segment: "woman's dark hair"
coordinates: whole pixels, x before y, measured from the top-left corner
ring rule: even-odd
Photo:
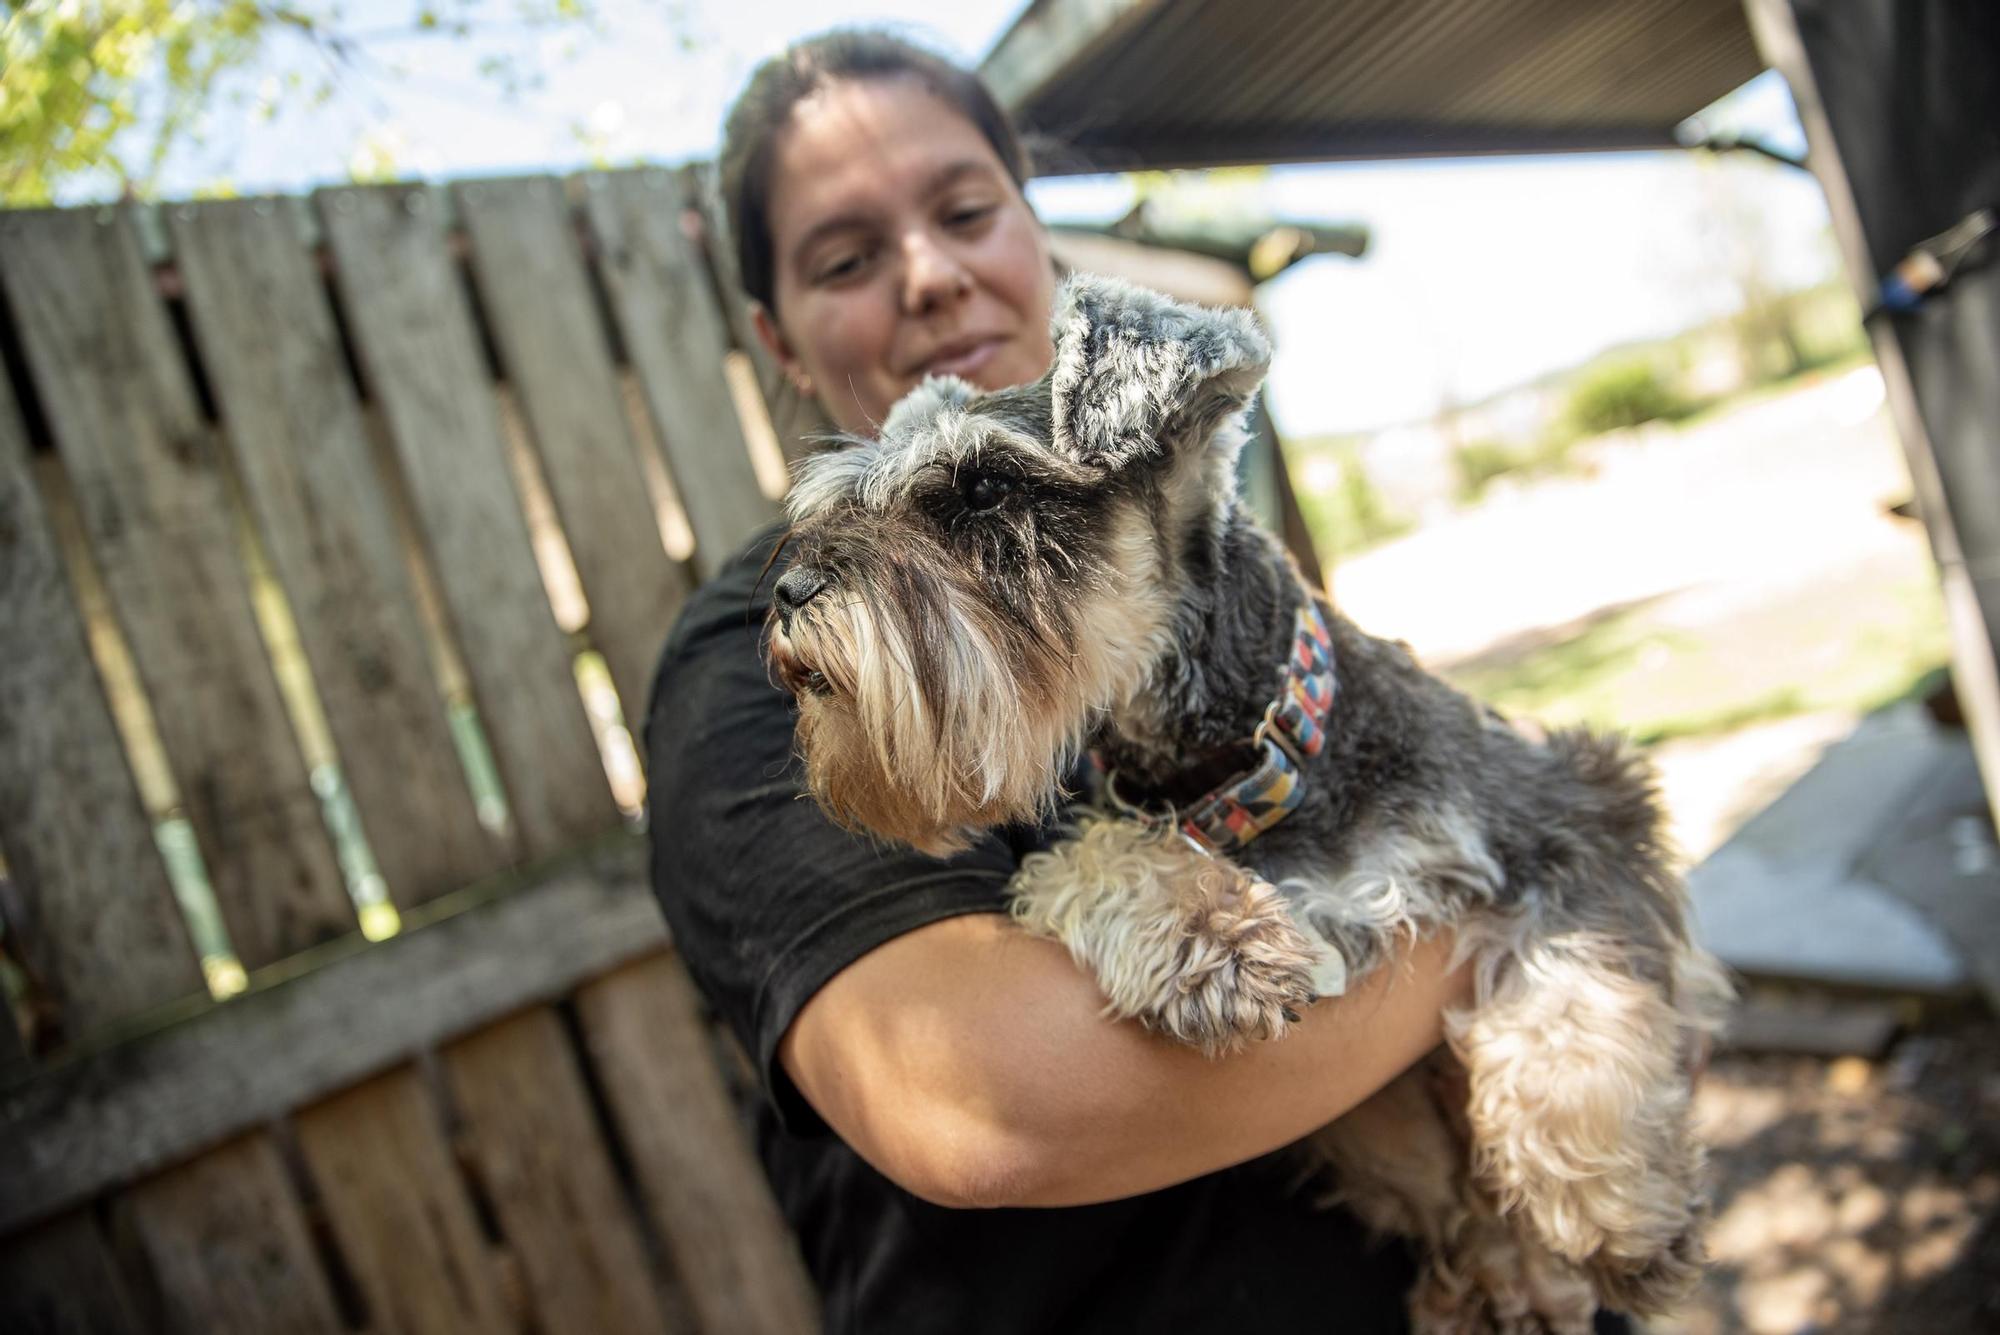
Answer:
[[[957,109],[986,139],[1018,188],[1026,184],[1029,161],[1012,123],[977,75],[928,50],[876,30],[838,30],[801,41],[759,66],[728,114],[719,165],[719,186],[733,240],[741,284],[748,295],[775,311],[773,245],[769,226],[770,164],[775,143],[799,101],[834,82],[913,77],[934,95]]]

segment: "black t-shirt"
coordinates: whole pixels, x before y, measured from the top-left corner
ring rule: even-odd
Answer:
[[[759,1154],[821,1294],[831,1335],[1066,1335],[1071,1332],[1401,1331],[1414,1266],[1402,1244],[1371,1239],[1348,1213],[1314,1207],[1311,1190],[1296,1190],[1299,1162],[1281,1153],[1139,1198],[1071,1209],[950,1210],[921,1201],[876,1172],[827,1129],[786,1077],[776,1056],[779,1041],[805,1001],[837,971],[892,937],[956,914],[1003,911],[1006,882],[1022,853],[1042,842],[1038,831],[1008,831],[948,861],[880,847],[831,825],[803,793],[793,758],[791,701],[770,679],[759,647],[771,582],[758,577],[776,537],[764,533],[694,596],[667,642],[647,720],[654,886],[694,980],[753,1057],[768,1097],[756,1108]]]

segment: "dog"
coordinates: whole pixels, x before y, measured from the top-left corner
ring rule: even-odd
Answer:
[[[1445,1015],[1446,1047],[1305,1144],[1364,1221],[1417,1242],[1425,1260],[1409,1306],[1419,1332],[1588,1331],[1599,1305],[1643,1316],[1669,1311],[1699,1278],[1704,1154],[1690,1130],[1691,1072],[1731,997],[1721,970],[1693,943],[1649,768],[1620,740],[1573,729],[1532,740],[1419,667],[1406,647],[1364,635],[1309,591],[1289,557],[1235,500],[1244,411],[1267,371],[1271,349],[1253,315],[1188,306],[1113,280],[1076,277],[1057,294],[1052,370],[1036,384],[987,394],[950,377],[928,379],[894,407],[877,436],[809,459],[790,494],[791,562],[777,582],[767,645],[776,674],[798,699],[796,738],[810,792],[837,822],[941,856],[963,847],[974,830],[1050,816],[1086,747],[1102,761],[1116,814],[1082,822],[1072,837],[1025,861],[1010,890],[1017,921],[1064,944],[1101,985],[1112,1011],[1213,1055],[1282,1035],[1304,1007],[1377,969],[1399,942],[1450,931],[1473,973],[1474,1003]]]

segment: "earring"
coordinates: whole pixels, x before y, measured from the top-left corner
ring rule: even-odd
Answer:
[[[797,393],[803,397],[812,397],[813,389],[811,377],[800,373],[792,378],[792,382]]]

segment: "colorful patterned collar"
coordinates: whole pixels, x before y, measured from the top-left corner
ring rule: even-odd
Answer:
[[[1230,855],[1281,821],[1304,798],[1303,762],[1322,750],[1335,689],[1334,657],[1330,630],[1316,600],[1308,596],[1297,610],[1293,646],[1284,681],[1250,740],[1259,757],[1252,766],[1173,815],[1181,834],[1204,852],[1219,856]],[[1117,794],[1115,774],[1108,777],[1106,791],[1112,802],[1129,812],[1150,819],[1160,819],[1128,803]]]

